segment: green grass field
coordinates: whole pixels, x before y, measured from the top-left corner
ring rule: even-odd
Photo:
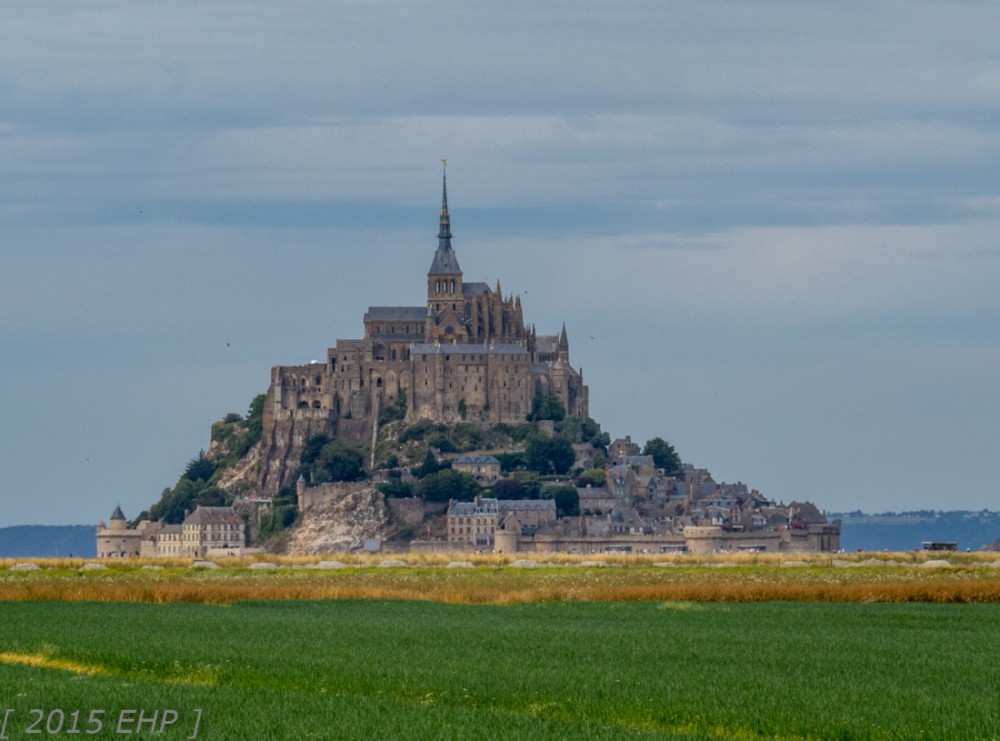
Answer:
[[[1000,605],[859,604],[835,603],[547,602],[511,605],[446,605],[433,602],[334,600],[245,602],[229,605],[0,602],[0,715],[6,711],[6,738],[20,738],[41,710],[41,736],[67,736],[74,710],[82,737],[92,709],[104,710],[101,737],[115,737],[121,710],[177,711],[178,720],[161,737],[190,737],[199,710],[198,738],[465,739],[675,738],[680,739],[1000,739]],[[123,730],[149,737],[149,723],[136,732],[135,715],[126,714]]]

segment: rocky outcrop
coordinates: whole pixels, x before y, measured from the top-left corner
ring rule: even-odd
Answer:
[[[261,446],[258,441],[248,452],[244,457],[223,472],[218,481],[218,488],[227,494],[234,496],[246,494],[256,491],[261,457]],[[217,445],[213,442],[208,454],[209,459],[216,454]]]
[[[366,538],[385,538],[389,527],[389,513],[383,494],[368,481],[355,484],[329,484],[307,488],[308,496],[303,498],[309,503],[302,508],[301,521],[293,527],[287,542],[287,552],[291,554],[315,554],[333,552],[362,551]]]

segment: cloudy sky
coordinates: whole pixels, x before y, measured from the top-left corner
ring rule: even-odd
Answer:
[[[829,510],[1000,509],[1000,91],[1000,5],[992,2],[672,2],[404,1],[135,3],[123,0],[47,5],[7,2],[0,30],[0,411],[0,525],[93,523],[120,504],[130,518],[151,504],[208,442],[210,424],[266,389],[271,365],[320,359],[337,338],[359,337],[367,305],[420,304],[436,238],[441,158],[447,158],[455,246],[468,279],[496,281],[522,297],[528,320],[553,333],[566,320],[573,357],[591,388],[591,413],[614,436],[669,438],[684,460],[783,500],[808,499]]]

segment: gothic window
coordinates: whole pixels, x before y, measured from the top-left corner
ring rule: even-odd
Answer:
[[[455,281],[451,279],[450,284],[450,293],[454,294],[455,292]]]
[[[435,292],[440,294],[441,290],[441,284],[440,279],[436,281]]]

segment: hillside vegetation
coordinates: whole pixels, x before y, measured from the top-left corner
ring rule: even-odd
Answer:
[[[241,487],[224,485],[225,477],[250,456],[259,445],[262,433],[263,411],[265,395],[261,394],[253,399],[245,417],[231,412],[221,421],[212,425],[210,451],[202,450],[197,456],[189,461],[178,481],[173,487],[164,489],[158,501],[147,511],[140,514],[136,521],[144,519],[159,520],[173,524],[183,522],[186,513],[200,506],[224,506],[230,504]]]

